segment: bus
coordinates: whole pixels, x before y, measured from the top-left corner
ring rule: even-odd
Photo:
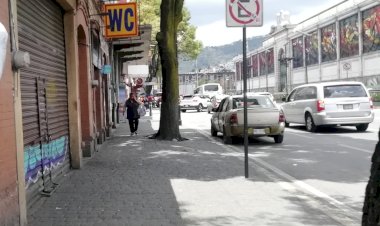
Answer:
[[[194,91],[194,94],[199,94],[206,95],[210,97],[217,95],[219,95],[223,94],[223,91],[222,86],[218,83],[207,83],[197,87]]]

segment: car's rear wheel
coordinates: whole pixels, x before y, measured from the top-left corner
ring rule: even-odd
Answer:
[[[211,124],[211,134],[214,138],[215,137],[217,136],[217,132]]]
[[[186,112],[186,109],[183,109],[180,111],[185,112]]]
[[[370,124],[360,124],[356,126],[357,130],[361,132],[363,132],[367,130],[369,125]]]
[[[197,111],[200,112],[204,109],[203,108],[202,104],[199,104],[197,108]]]
[[[317,128],[317,127],[314,122],[312,116],[311,117],[310,113],[307,113],[305,117],[305,121],[306,129],[308,132],[316,132]]]
[[[278,135],[273,136],[275,143],[282,143],[283,141],[284,135],[282,134]]]

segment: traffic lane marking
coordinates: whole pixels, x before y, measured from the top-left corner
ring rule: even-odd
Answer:
[[[369,151],[364,149],[350,146],[342,144],[338,144],[339,146],[347,148],[354,150],[360,151],[366,153],[373,154],[373,151]]]

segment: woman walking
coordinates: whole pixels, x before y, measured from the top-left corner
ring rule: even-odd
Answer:
[[[137,135],[137,133],[139,121],[140,115],[139,117],[138,109],[141,103],[137,100],[134,93],[130,93],[129,99],[126,101],[125,106],[127,110],[127,120],[128,118],[131,134],[131,136],[136,135]]]

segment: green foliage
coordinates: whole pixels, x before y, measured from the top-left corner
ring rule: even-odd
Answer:
[[[183,55],[190,59],[194,59],[198,56],[202,49],[202,43],[198,40],[195,39],[196,27],[189,23],[191,17],[189,12],[187,8],[183,7],[182,16],[182,20],[178,27],[177,40],[178,38],[178,52]],[[139,0],[138,3],[139,6],[140,22],[141,25],[146,24],[152,24],[152,40],[155,40],[155,38],[160,29],[160,8],[161,0]]]
[[[372,97],[374,102],[380,102],[380,91],[374,92],[376,91],[372,91],[371,93],[370,91],[371,97]]]

